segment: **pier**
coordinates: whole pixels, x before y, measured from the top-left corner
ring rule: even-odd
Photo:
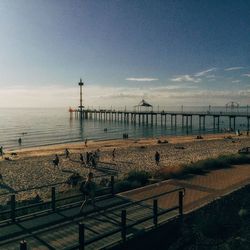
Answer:
[[[195,112],[173,111],[132,111],[124,110],[124,111],[101,109],[87,109],[83,110],[77,109],[70,109],[70,116],[81,117],[84,119],[88,119],[110,121],[119,121],[123,122],[150,125],[156,125],[159,123],[163,126],[167,126],[167,121],[169,121],[171,127],[176,127],[181,125],[183,127],[192,127],[194,118],[198,119],[199,130],[206,129],[206,119],[210,117],[213,121],[213,129],[220,129],[220,121],[222,117],[228,119],[230,129],[235,130],[236,128],[236,119],[240,118],[244,118],[246,122],[246,130],[249,131],[250,125],[250,114],[243,112]],[[180,125],[177,121],[181,121]]]
[[[248,111],[248,104],[246,112],[239,112],[239,104],[234,102],[230,102],[226,104],[226,111],[218,111],[220,112],[211,111],[211,105],[209,105],[209,109],[205,112],[199,111],[195,112],[189,111],[183,111],[183,106],[181,106],[181,111],[166,111],[164,110],[160,111],[158,105],[158,111],[153,111],[153,106],[147,102],[143,99],[138,105],[135,105],[133,110],[127,110],[125,106],[125,110],[107,109],[91,109],[83,107],[83,94],[82,87],[85,85],[81,78],[78,84],[80,88],[80,105],[75,109],[69,108],[70,115],[71,119],[74,116],[81,119],[81,122],[84,119],[88,119],[108,121],[118,121],[126,123],[130,123],[148,125],[157,125],[159,122],[161,126],[166,126],[170,123],[171,128],[176,128],[180,126],[179,122],[182,128],[193,128],[193,123],[194,119],[198,120],[199,130],[206,130],[206,120],[209,118],[213,123],[213,130],[220,130],[220,120],[224,118],[228,119],[228,125],[227,129],[235,131],[236,129],[236,119],[241,118],[245,119],[246,123],[246,130],[249,131],[250,125],[250,114]]]

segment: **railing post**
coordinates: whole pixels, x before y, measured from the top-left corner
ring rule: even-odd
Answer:
[[[111,176],[111,194],[114,195],[114,176]]]
[[[121,237],[123,242],[127,241],[126,240],[126,210],[122,210],[121,215]]]
[[[55,187],[52,187],[51,190],[51,207],[53,212],[55,212],[56,208],[56,198]]]
[[[25,240],[21,240],[23,241],[20,241],[20,250],[27,250],[27,242]]]
[[[182,219],[183,216],[183,195],[184,197],[183,191],[179,191],[179,214]]]
[[[85,246],[85,227],[83,223],[79,223],[79,250],[84,250]]]
[[[16,202],[15,195],[11,195],[11,218],[12,222],[15,222],[15,218],[16,216],[15,212],[16,208]]]
[[[20,250],[27,250],[27,242],[25,240],[21,240],[23,241],[20,241]]]
[[[158,223],[158,200],[153,200],[153,222],[155,226],[156,227]]]

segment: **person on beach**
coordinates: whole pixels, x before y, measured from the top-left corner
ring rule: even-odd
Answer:
[[[59,158],[57,154],[56,153],[55,158],[53,161],[54,167],[58,167],[59,165]]]
[[[86,152],[86,162],[88,166],[90,162],[90,152]]]
[[[160,155],[158,151],[156,151],[155,156],[155,160],[157,167],[159,165],[160,159]]]
[[[115,158],[115,153],[116,149],[114,148],[112,152],[112,159],[114,162]]]
[[[3,151],[3,146],[1,146],[0,149],[0,155],[3,159],[4,152]]]
[[[22,139],[20,138],[19,137],[18,142],[18,143],[20,147],[22,143]]]
[[[97,149],[95,153],[96,161],[97,162],[99,162],[100,156],[100,149]]]
[[[82,153],[80,153],[80,160],[83,165],[84,162],[84,158]]]
[[[65,152],[65,157],[68,158],[69,158],[69,151],[66,147]]]
[[[95,154],[92,154],[91,160],[91,164],[93,168],[96,168],[97,167],[97,163]]]
[[[94,176],[92,172],[89,172],[87,176],[87,178],[86,182],[82,182],[80,187],[80,191],[82,192],[84,196],[84,200],[80,208],[80,213],[81,213],[83,209],[85,204],[87,203],[89,199],[91,199],[91,203],[94,208],[95,206],[95,197],[96,185],[94,181],[93,180]]]
[[[85,147],[87,147],[87,145],[88,139],[86,137],[85,142]]]

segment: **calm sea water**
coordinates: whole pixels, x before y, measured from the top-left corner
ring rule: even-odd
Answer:
[[[159,121],[157,126],[143,125],[119,122],[91,120],[83,120],[83,122],[73,117],[71,120],[68,110],[63,108],[49,109],[14,109],[0,108],[0,144],[6,149],[15,149],[27,147],[46,145],[62,143],[82,141],[86,138],[93,140],[115,139],[122,138],[122,133],[128,133],[130,138],[151,137],[156,137],[162,135],[173,135],[194,134],[199,133],[198,128],[198,118],[193,120],[193,129],[181,128],[181,122],[179,117],[177,129],[171,129],[170,124],[170,117],[167,121],[167,126],[161,126]],[[202,133],[220,132],[221,131],[213,131],[213,123],[212,119],[206,119],[206,131],[202,131]],[[243,119],[236,119],[236,127],[243,130],[246,125],[246,121]],[[220,128],[228,128],[228,118],[220,119]],[[17,140],[21,137],[22,139],[22,144],[20,147]],[[104,128],[107,128],[107,132],[104,132]]]

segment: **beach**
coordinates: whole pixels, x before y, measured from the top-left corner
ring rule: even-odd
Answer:
[[[9,157],[10,160],[0,159],[0,172],[3,177],[2,183],[0,186],[0,194],[25,189],[62,182],[66,181],[73,173],[78,173],[84,177],[89,171],[93,171],[96,176],[102,176],[111,172],[106,169],[115,170],[118,174],[118,178],[122,178],[122,176],[132,170],[143,170],[153,172],[163,168],[173,171],[181,165],[208,158],[214,158],[220,155],[231,154],[237,153],[240,148],[250,146],[250,137],[245,135],[237,136],[231,132],[226,134],[215,134],[203,135],[201,139],[197,139],[195,135],[185,136],[173,136],[150,138],[99,141],[88,141],[87,146],[83,142],[62,144],[30,148],[23,149],[5,152],[4,158]],[[98,149],[100,150],[100,162],[97,169],[90,169],[80,162],[80,152],[85,156],[87,152],[93,152]],[[59,155],[59,167],[54,167],[52,162],[55,157],[55,153]],[[158,167],[155,162],[154,155],[157,150],[160,154],[160,163]],[[21,199],[36,195],[37,191],[35,190],[22,196]],[[65,149],[67,148],[71,154],[69,159],[65,157]],[[115,157],[113,160],[112,153],[115,147]]]

